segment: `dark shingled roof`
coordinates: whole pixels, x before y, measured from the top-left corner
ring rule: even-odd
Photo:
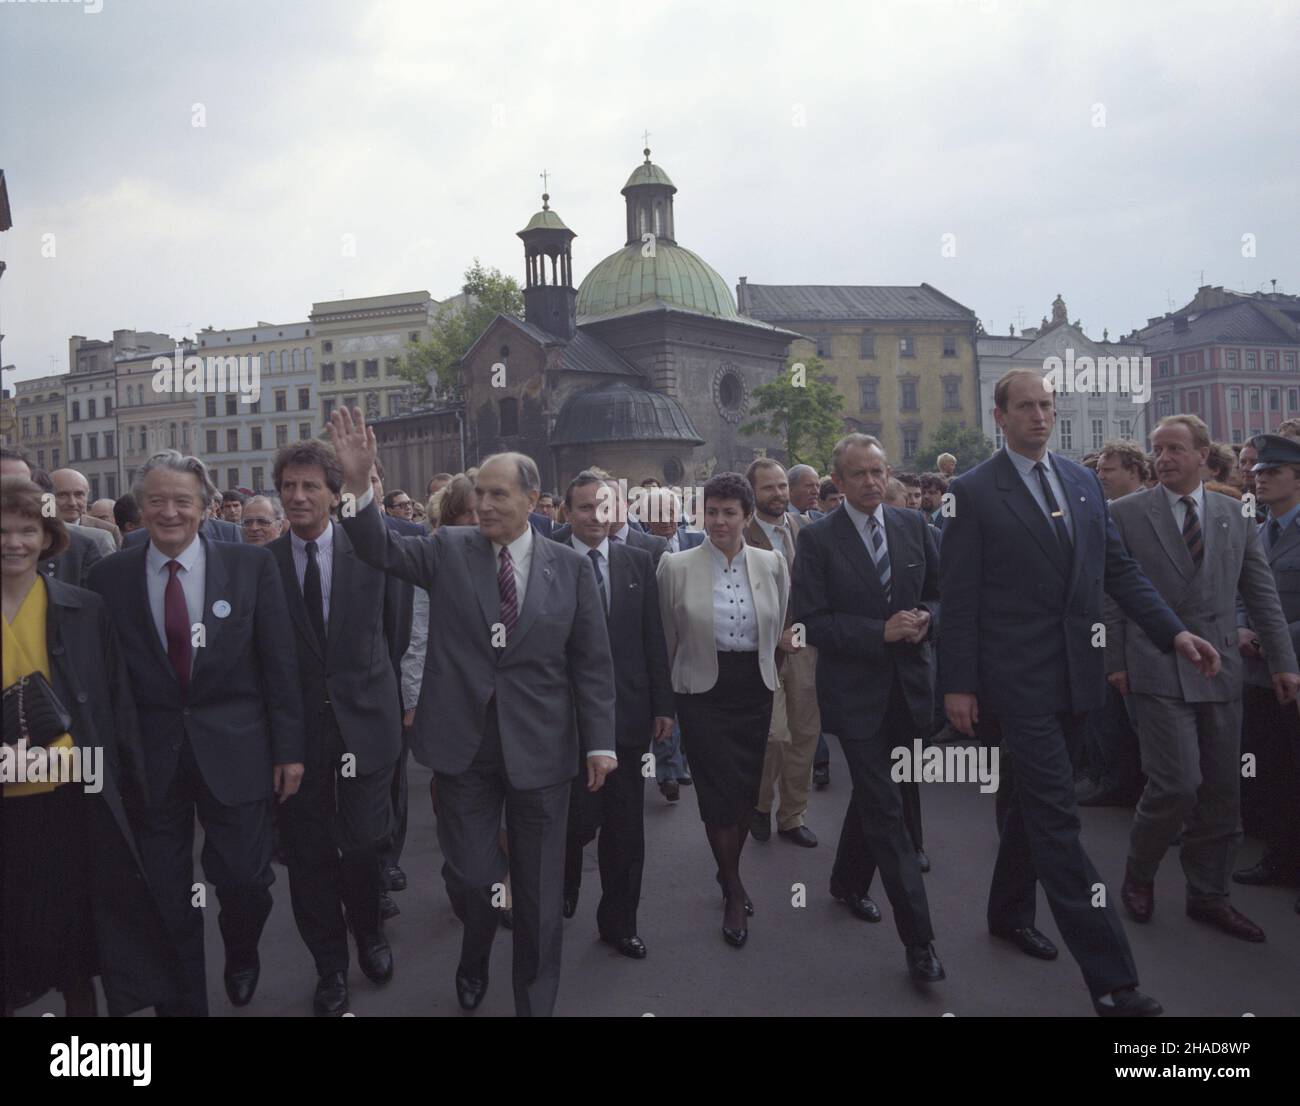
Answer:
[[[1215,343],[1237,342],[1279,344],[1297,344],[1300,338],[1294,326],[1288,327],[1288,320],[1278,312],[1269,312],[1252,303],[1240,303],[1220,308],[1207,310],[1189,319],[1185,330],[1175,330],[1176,316],[1164,319],[1140,331],[1137,340],[1144,344],[1146,354],[1157,353]]]
[[[511,315],[498,314],[496,319],[503,319],[545,348],[559,345],[563,347],[561,368],[569,371],[619,375],[644,379],[644,375],[639,368],[601,340],[578,329],[573,339],[567,342],[536,325]],[[459,360],[457,365],[467,360],[495,323],[495,318]]]
[[[644,441],[649,442],[676,441],[694,446],[703,443],[685,410],[672,397],[616,380],[569,397],[560,410],[550,441],[554,445]]]
[[[840,321],[876,320],[880,321],[933,320],[972,321],[975,313],[924,282],[918,286],[872,286],[766,285],[746,283],[741,289],[742,311],[754,317],[771,322]]]

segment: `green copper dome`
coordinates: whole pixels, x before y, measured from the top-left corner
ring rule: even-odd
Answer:
[[[604,259],[583,280],[578,291],[577,312],[579,316],[594,317],[645,302],[660,301],[699,313],[730,319],[739,317],[730,290],[720,275],[691,250],[659,240],[655,245],[654,257],[643,257],[640,242],[630,245]]]
[[[675,187],[664,170],[649,161],[649,150],[645,150],[646,160],[635,168],[621,192],[626,195],[627,190],[636,186],[655,185],[666,187],[676,191]]]

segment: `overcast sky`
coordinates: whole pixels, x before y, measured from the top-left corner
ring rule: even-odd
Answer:
[[[0,166],[6,173],[15,227],[0,237],[0,310],[6,382],[65,369],[70,334],[107,338],[116,327],[190,335],[198,328],[303,321],[315,300],[427,289],[438,299],[454,294],[473,256],[522,279],[520,229],[540,204],[540,170],[550,169],[552,205],[576,233],[574,264],[578,277],[624,243],[622,183],[641,158],[642,132],[676,185],[677,238],[734,283],[929,284],[975,310],[991,333],[1037,323],[1059,291],[1091,335],[1118,334],[1190,298],[1199,282],[1300,293],[1300,1],[1014,3],[1009,0],[582,2],[508,3],[334,0],[91,0],[91,4],[0,2]],[[1256,257],[1242,257],[1244,234],[1254,235]],[[955,256],[943,257],[944,235],[955,235]]]

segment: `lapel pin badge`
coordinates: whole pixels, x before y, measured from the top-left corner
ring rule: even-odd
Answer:
[[[212,607],[212,613],[218,618],[223,619],[229,616],[231,612],[231,606],[226,600],[217,600]]]

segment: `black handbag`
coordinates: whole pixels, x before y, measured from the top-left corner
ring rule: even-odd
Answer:
[[[30,746],[47,746],[68,732],[72,721],[71,716],[42,673],[33,671],[3,690],[3,716],[4,742],[14,744],[25,738]]]

